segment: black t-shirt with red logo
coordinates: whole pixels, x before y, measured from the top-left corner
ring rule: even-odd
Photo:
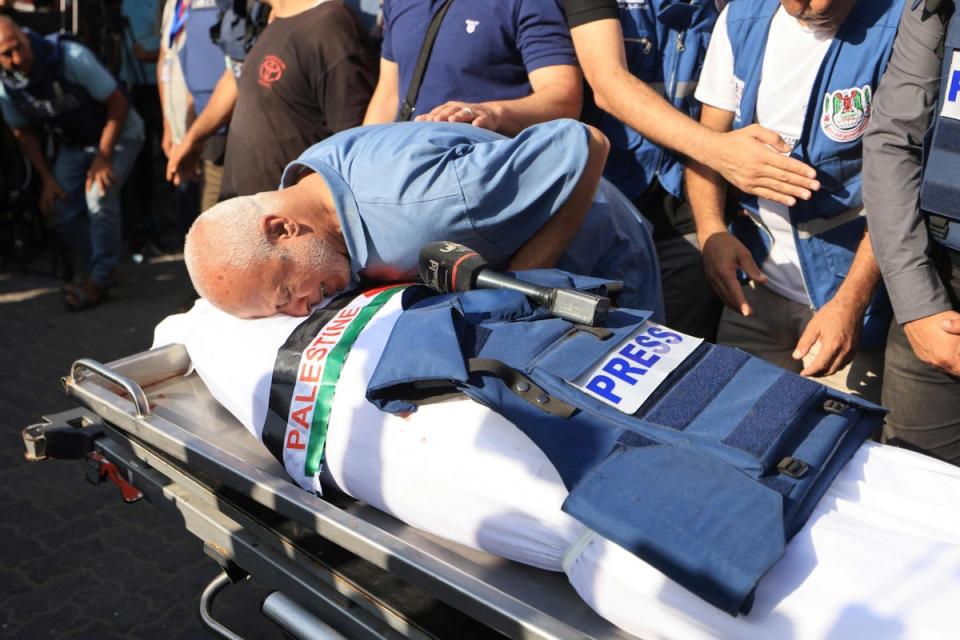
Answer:
[[[238,96],[228,136],[221,198],[277,189],[285,166],[307,148],[337,132],[360,124],[376,83],[377,59],[375,50],[355,14],[340,1],[329,1],[294,16],[276,19],[265,28],[246,57],[238,84]]]

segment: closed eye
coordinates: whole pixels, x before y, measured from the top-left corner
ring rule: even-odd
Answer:
[[[292,297],[291,293],[289,289],[285,284],[279,290],[278,294],[278,298],[279,302],[275,304],[276,311],[279,311],[286,305],[291,301]]]

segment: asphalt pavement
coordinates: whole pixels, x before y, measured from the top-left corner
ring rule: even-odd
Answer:
[[[70,312],[63,305],[52,258],[42,250],[16,270],[0,270],[0,638],[201,639],[216,637],[202,626],[197,607],[202,589],[220,570],[203,552],[201,542],[144,501],[125,505],[113,484],[91,485],[85,481],[83,462],[55,461],[29,463],[24,460],[20,430],[47,415],[76,406],[64,393],[59,382],[75,359],[88,356],[104,363],[150,347],[154,325],[186,303],[192,291],[181,259],[175,255],[158,256],[137,265],[126,258],[119,270],[120,281],[105,304],[83,312]],[[213,612],[223,623],[248,638],[283,637],[259,612],[260,601],[267,591],[250,582],[229,586],[218,599]]]

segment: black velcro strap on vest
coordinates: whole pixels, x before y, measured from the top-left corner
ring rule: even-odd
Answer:
[[[468,362],[468,371],[472,374],[489,374],[498,378],[517,396],[546,413],[563,418],[568,418],[576,411],[575,407],[552,396],[523,374],[498,360],[479,358],[471,358]]]
[[[767,453],[795,421],[799,420],[811,403],[823,395],[823,386],[804,377],[785,372],[756,402],[746,415],[721,442],[744,451],[762,459]]]
[[[415,109],[415,105],[426,67],[438,32],[442,22],[453,0],[446,0],[439,10],[433,17],[426,32],[408,88],[406,96],[401,105],[395,121],[404,122],[411,120]]]

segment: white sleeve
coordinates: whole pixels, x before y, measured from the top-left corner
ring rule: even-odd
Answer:
[[[729,38],[727,27],[727,11],[726,6],[719,16],[712,34],[695,94],[695,98],[702,103],[727,111],[733,112],[737,110],[738,100],[734,72],[734,62],[732,48]]]

